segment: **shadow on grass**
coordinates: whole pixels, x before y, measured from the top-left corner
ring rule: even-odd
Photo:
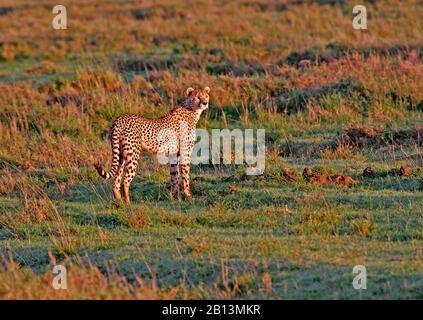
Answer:
[[[69,187],[64,194],[56,192],[49,195],[52,200],[63,200],[75,203],[112,203],[113,198],[111,188],[112,190],[113,181],[106,181],[106,182],[83,184],[76,184]],[[138,176],[133,181],[130,188],[130,194],[132,201],[134,204],[146,201],[152,202],[169,200],[169,190],[167,189],[165,184],[158,182],[141,180]]]
[[[423,44],[408,46],[404,45],[392,46],[380,46],[357,48],[352,48],[344,45],[333,43],[329,43],[326,47],[322,48],[316,47],[305,50],[300,52],[294,51],[284,58],[276,62],[276,65],[281,65],[286,64],[299,67],[305,60],[312,64],[329,63],[345,56],[357,54],[367,57],[371,55],[392,56],[407,57],[411,51],[416,51],[419,59],[423,59]]]
[[[50,259],[48,249],[43,247],[19,248],[14,247],[12,250],[4,248],[0,248],[0,256],[8,257],[11,256],[14,262],[18,263],[19,265],[28,267],[32,269],[36,274],[41,274],[47,271],[47,268],[50,263]]]

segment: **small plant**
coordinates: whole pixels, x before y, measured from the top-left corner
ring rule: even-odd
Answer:
[[[320,157],[323,159],[327,160],[348,159],[352,159],[353,157],[352,149],[349,145],[343,144],[338,144],[335,149],[332,149],[328,147],[324,149],[324,150],[320,152]]]
[[[150,223],[150,218],[148,214],[148,213],[143,210],[137,210],[137,212],[133,213],[129,213],[125,215],[124,219],[126,223],[127,226],[131,228],[139,229],[147,227]]]
[[[373,222],[372,221],[370,216],[367,216],[362,219],[356,220],[351,221],[351,227],[354,234],[358,234],[362,237],[366,237],[371,236],[371,235],[375,230],[375,226]]]
[[[12,174],[10,170],[7,167],[1,171],[0,182],[0,195],[6,195],[10,194],[14,192],[16,187],[16,181]]]

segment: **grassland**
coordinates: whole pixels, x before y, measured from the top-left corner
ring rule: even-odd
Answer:
[[[419,1],[364,1],[369,13],[368,30],[357,31],[351,27],[353,2],[347,1],[145,1],[62,1],[68,10],[68,30],[51,29],[53,1],[0,1],[0,257],[0,298],[100,298],[153,298],[392,299],[423,299],[423,42],[423,3]],[[111,185],[95,174],[92,164],[98,160],[109,167],[111,154],[107,133],[110,124],[117,115],[129,112],[151,117],[161,115],[181,101],[187,86],[211,86],[211,106],[197,126],[201,128],[266,128],[266,171],[261,177],[246,177],[244,165],[204,165],[192,167],[193,201],[172,201],[166,186],[169,170],[147,155],[141,162],[131,191],[134,205],[116,207],[111,199]],[[349,186],[307,183],[300,174],[308,166],[321,173],[348,175],[359,181]],[[51,285],[53,264],[68,265],[68,290],[54,290]],[[367,290],[353,290],[353,266],[365,264],[368,274]],[[401,166],[412,169],[406,177],[390,171]],[[372,176],[359,179],[368,164],[375,170]]]

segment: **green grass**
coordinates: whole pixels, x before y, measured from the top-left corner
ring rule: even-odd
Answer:
[[[75,246],[64,248],[56,243],[57,237],[51,235],[47,226],[52,224],[52,230],[58,229],[54,221],[26,224],[15,218],[22,206],[19,195],[4,198],[1,207],[2,215],[7,214],[15,224],[3,223],[1,230],[2,253],[11,251],[15,261],[39,272],[45,272],[50,264],[48,251],[60,258],[64,255],[85,257],[105,271],[109,263],[130,280],[136,275],[147,278],[156,275],[158,285],[164,290],[182,286],[177,298],[224,298],[224,292],[235,298],[378,298],[422,298],[421,245],[423,238],[423,213],[422,209],[423,195],[419,181],[423,175],[408,177],[389,177],[368,179],[352,187],[310,186],[303,181],[286,183],[272,180],[243,180],[236,176],[223,183],[223,174],[209,172],[194,174],[193,202],[171,201],[163,183],[166,178],[165,170],[160,170],[160,175],[153,172],[139,173],[132,187],[133,206],[116,208],[109,199],[110,185],[96,179],[72,185],[61,195],[54,184],[44,189],[62,216],[67,230]],[[360,263],[368,269],[368,289],[360,293],[352,288],[352,268]],[[354,171],[348,160],[336,161],[335,169]],[[264,290],[262,278],[267,271],[270,275],[273,289]],[[224,280],[237,288],[234,292],[224,287]],[[232,184],[239,186],[236,194],[228,194]],[[222,268],[227,268],[228,280],[222,279]],[[47,184],[39,176],[35,182]],[[196,176],[205,178],[195,183]],[[293,166],[294,170],[300,171],[301,166]]]

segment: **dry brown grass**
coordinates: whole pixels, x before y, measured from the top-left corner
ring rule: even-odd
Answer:
[[[79,299],[110,300],[141,299],[145,300],[154,299],[174,299],[179,289],[176,287],[165,292],[161,291],[157,286],[154,280],[145,281],[136,276],[134,283],[129,283],[125,277],[121,276],[115,272],[111,272],[107,274],[102,273],[99,269],[92,265],[86,266],[75,264],[67,267],[67,289],[55,290],[52,284],[54,275],[52,272],[47,272],[40,276],[33,273],[30,269],[24,268],[9,258],[3,258],[0,265],[0,299],[33,299],[37,300],[64,299]]]
[[[57,215],[55,211],[56,209],[48,198],[34,198],[25,202],[22,210],[18,214],[18,218],[20,222],[27,225],[34,224],[40,224],[45,222],[52,221]]]

